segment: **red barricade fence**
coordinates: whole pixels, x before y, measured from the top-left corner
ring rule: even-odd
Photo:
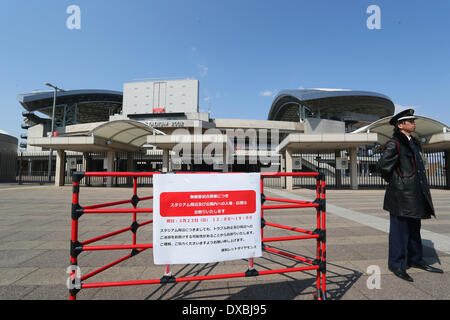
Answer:
[[[138,244],[136,240],[136,233],[140,228],[153,222],[153,220],[138,222],[137,217],[138,213],[152,213],[154,208],[137,208],[138,202],[153,199],[153,196],[139,197],[137,192],[138,186],[138,178],[152,176],[160,173],[152,172],[75,172],[73,178],[72,210],[71,215],[72,224],[71,231],[70,260],[69,300],[75,300],[80,289],[107,287],[140,285],[174,283],[181,282],[243,277],[268,275],[312,270],[316,270],[316,285],[314,297],[319,300],[326,300],[326,218],[325,175],[319,172],[295,173],[261,173],[261,235],[263,251],[296,260],[307,265],[299,267],[257,271],[254,267],[254,258],[250,258],[248,268],[245,272],[239,273],[184,277],[172,277],[170,270],[170,264],[166,266],[163,278],[156,279],[125,281],[88,283],[86,280],[148,249],[153,248],[153,244]],[[133,194],[131,199],[86,206],[81,206],[79,202],[80,182],[84,177],[133,177]],[[267,197],[265,196],[263,178],[273,176],[301,176],[316,177],[317,181],[316,190],[316,198],[313,202]],[[78,236],[78,222],[82,215],[89,214],[110,214],[112,213],[121,214],[132,213],[132,224],[128,227],[81,242]],[[309,230],[267,222],[264,218],[264,210],[291,209],[294,208],[316,208],[316,226],[315,230]],[[77,271],[79,254],[86,251],[113,250],[126,250],[132,249],[129,254],[100,268],[80,277]],[[274,248],[266,244],[270,242],[297,240],[302,239],[316,239],[316,259],[310,259]],[[132,243],[128,245],[111,245],[91,246],[92,243],[109,238],[128,231],[132,232]],[[264,227],[280,228],[302,234],[295,236],[264,238]],[[131,203],[132,208],[124,209],[113,209],[109,207]],[[273,205],[263,205],[266,201],[288,203]],[[181,173],[200,174],[189,172],[179,172]]]

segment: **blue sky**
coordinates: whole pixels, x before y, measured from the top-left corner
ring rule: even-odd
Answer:
[[[450,125],[450,106],[448,99],[450,88],[450,0],[421,1],[373,1],[351,0],[346,1],[252,0],[128,0],[39,0],[4,0],[0,13],[0,128],[17,137],[22,133],[22,108],[16,99],[16,94],[47,89],[43,83],[50,82],[65,89],[99,89],[122,90],[123,83],[137,79],[191,78],[200,79],[200,109],[207,111],[210,103],[213,117],[232,118],[266,119],[275,93],[283,89],[312,88],[337,88],[375,91],[387,95],[399,106],[415,108],[417,114],[432,117]],[[365,13],[369,5],[379,5],[381,12],[381,30],[369,30],[365,22],[371,14]],[[81,10],[81,30],[69,30],[65,21],[71,16],[65,12],[70,5],[78,5]]]

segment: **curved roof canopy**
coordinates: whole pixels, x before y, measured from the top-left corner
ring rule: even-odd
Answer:
[[[299,104],[307,107],[314,117],[331,119],[343,121],[359,121],[372,122],[382,117],[390,116],[394,113],[395,107],[393,103],[389,97],[375,92],[338,89],[303,89],[299,90],[286,90],[282,91],[275,97],[268,115],[268,120],[299,121]]]
[[[122,109],[123,93],[118,91],[104,90],[69,90],[71,91],[58,92],[56,100],[56,117],[64,112],[62,109],[66,106],[70,106],[77,105],[77,123],[87,123],[92,122],[107,121],[110,114],[117,113]],[[29,112],[37,111],[51,117],[53,105],[54,91],[39,92],[22,94],[17,95],[17,99],[22,106]]]
[[[3,130],[0,130],[0,134],[9,135],[11,135],[9,133]]]
[[[153,129],[146,125],[140,122],[131,120],[118,120],[114,121],[108,122],[97,127],[90,131],[89,135],[99,138],[105,139],[106,142],[110,144],[115,144],[126,145],[132,147],[139,148],[146,144],[147,136],[153,134]]]
[[[436,148],[443,149],[450,149],[450,130],[448,125],[431,118],[415,115],[417,117],[416,121],[416,129],[413,135],[421,141],[424,149]],[[354,131],[352,133],[378,133],[378,143],[384,145],[392,136],[394,127],[388,123],[391,117],[386,117]]]
[[[132,120],[119,120],[102,123],[88,132],[82,132],[74,134],[64,134],[54,137],[32,138],[27,138],[30,145],[56,149],[63,150],[68,150],[86,152],[115,151],[141,151],[142,146],[147,142],[147,136],[153,134],[154,129],[140,122]]]

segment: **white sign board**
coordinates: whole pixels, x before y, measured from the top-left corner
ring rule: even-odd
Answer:
[[[74,169],[75,171],[77,168],[77,162],[76,158],[68,158],[67,161],[67,166],[68,170]]]
[[[172,170],[181,170],[182,168],[182,160],[180,159],[172,159]]]
[[[300,157],[293,157],[292,160],[293,164],[292,162],[292,169],[295,170],[301,170],[302,168],[302,158]]]
[[[154,113],[195,112],[199,112],[199,80],[187,79],[185,80],[140,81],[124,83],[123,90],[123,101],[122,114],[126,115]]]
[[[214,161],[213,164],[213,170],[222,170],[224,169],[224,165],[223,161]]]
[[[230,173],[228,174],[162,174],[153,176],[154,189],[153,210],[153,245],[154,263],[158,265],[165,264],[177,264],[206,263],[258,257],[262,256],[261,243],[261,214],[260,173]]]
[[[421,155],[423,162],[425,170],[429,170],[429,163],[427,157],[425,157],[421,152]]]
[[[347,169],[348,169],[348,158],[346,157],[336,157],[336,169],[340,170]]]

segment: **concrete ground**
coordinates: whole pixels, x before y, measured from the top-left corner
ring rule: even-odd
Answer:
[[[397,278],[387,270],[388,238],[388,214],[382,210],[384,190],[327,190],[327,288],[328,298],[337,300],[422,299],[450,299],[450,191],[431,190],[438,218],[421,222],[425,261],[444,270],[444,274],[433,274],[417,269],[407,270],[415,281],[410,283]],[[68,298],[67,282],[69,261],[70,218],[72,187],[23,186],[0,184],[0,300],[25,299],[38,299],[55,300]],[[315,272],[297,272],[276,275],[179,283],[175,284],[83,289],[76,297],[81,300],[104,299],[170,300],[175,299],[263,300],[311,300],[315,285]],[[152,253],[150,249],[86,281],[91,282],[132,280],[162,278],[163,267],[153,265]],[[82,241],[129,226],[131,222],[130,214],[110,215],[85,215],[80,218],[79,236]],[[179,265],[172,268],[175,277],[246,272],[248,262],[244,260],[196,265]],[[267,221],[311,230],[315,229],[315,209],[267,210],[264,215]],[[83,206],[91,204],[132,198],[130,188],[91,188],[81,187],[80,202]],[[79,257],[79,266],[83,275],[129,253],[128,251],[82,252]],[[260,270],[301,266],[299,262],[264,252],[263,257],[255,259],[255,267]],[[315,240],[270,243],[271,246],[315,259]],[[266,189],[265,196],[314,200],[315,192],[311,190],[299,189],[289,192],[276,189]],[[131,244],[131,233],[128,232],[95,244]],[[152,243],[152,227],[148,225],[138,230],[138,243]],[[286,230],[265,227],[264,237],[294,235]],[[379,288],[369,288],[371,284],[376,286],[372,270],[380,270]],[[152,195],[151,188],[143,188],[138,190],[140,196]],[[138,221],[151,220],[151,214],[140,214]],[[151,207],[150,202],[140,202],[139,207]]]

